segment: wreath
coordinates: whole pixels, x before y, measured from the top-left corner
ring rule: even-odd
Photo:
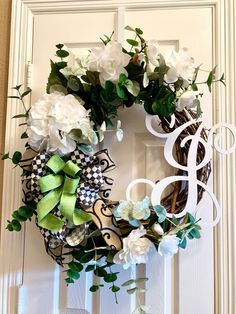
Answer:
[[[51,69],[45,94],[28,109],[25,105],[24,98],[32,92],[29,88],[22,93],[22,84],[14,87],[18,95],[10,96],[21,101],[25,111],[13,118],[26,118],[27,129],[20,137],[27,140],[26,148],[24,153],[16,151],[11,158],[8,153],[3,155],[2,159],[10,158],[14,164],[22,168],[23,205],[12,214],[12,220],[8,221],[7,230],[12,231],[21,231],[21,223],[34,217],[37,225],[44,238],[47,253],[59,264],[66,268],[67,285],[79,279],[81,270],[91,271],[110,285],[111,291],[115,294],[121,289],[116,283],[119,274],[113,270],[113,264],[123,264],[124,268],[141,263],[146,263],[149,251],[156,249],[159,254],[171,256],[178,252],[179,248],[185,249],[188,240],[199,239],[201,228],[195,216],[189,212],[179,218],[175,217],[185,208],[188,192],[188,182],[182,184],[175,182],[166,196],[161,199],[161,204],[153,205],[148,196],[139,201],[125,200],[110,200],[109,196],[113,181],[109,176],[115,165],[107,149],[94,151],[98,143],[102,142],[107,131],[114,131],[118,141],[123,139],[122,123],[118,118],[118,108],[142,106],[148,115],[154,116],[164,134],[171,133],[190,120],[194,120],[181,133],[175,144],[176,161],[186,166],[191,141],[186,141],[185,146],[181,145],[182,139],[196,135],[200,122],[197,120],[202,114],[200,103],[202,97],[197,79],[201,67],[194,64],[186,49],[162,51],[157,40],[145,41],[142,30],[129,27],[125,28],[133,34],[135,39],[127,39],[127,49],[111,37],[105,36],[100,47],[92,48],[86,57],[76,57],[67,51],[63,44],[56,45],[56,56],[60,59],[55,62],[51,61]],[[197,179],[206,184],[211,171],[210,162],[197,171]],[[139,278],[126,281],[123,286],[129,288],[128,293],[138,292],[138,284],[148,278]],[[219,81],[224,83],[224,75],[216,81],[215,68],[208,72],[205,82],[211,92],[212,83]],[[203,160],[205,153],[204,146],[200,140],[197,149],[197,165]],[[98,290],[104,285],[95,283],[90,288],[91,293]],[[199,186],[197,192],[198,203],[203,196],[203,187]],[[203,140],[207,140],[208,134],[204,127],[199,135]],[[179,169],[176,175],[186,177],[186,171]],[[139,308],[145,311],[144,305],[139,304]]]

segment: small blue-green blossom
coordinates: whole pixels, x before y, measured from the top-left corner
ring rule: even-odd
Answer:
[[[113,209],[113,213],[117,220],[118,220],[122,219],[127,221],[134,226],[139,226],[139,220],[146,220],[150,215],[150,210],[149,205],[150,207],[150,202],[149,197],[146,196],[142,201],[134,202],[128,200],[122,201],[121,201],[119,205]]]

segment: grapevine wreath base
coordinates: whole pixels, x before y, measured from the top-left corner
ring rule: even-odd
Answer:
[[[64,160],[71,160],[82,169],[81,178],[81,186],[77,190],[77,202],[82,209],[87,213],[91,215],[91,222],[89,217],[87,223],[77,226],[72,226],[65,221],[63,227],[60,231],[55,233],[39,226],[40,231],[44,238],[47,253],[61,266],[70,263],[76,257],[85,255],[85,246],[87,251],[102,247],[99,251],[98,258],[110,256],[114,256],[122,247],[122,240],[129,235],[131,231],[137,229],[137,226],[132,226],[126,219],[116,220],[113,211],[121,202],[108,199],[113,180],[105,175],[106,173],[114,169],[115,165],[109,154],[107,149],[99,151],[92,156],[85,155],[78,147],[70,156],[64,156]],[[46,164],[50,160],[51,154],[44,152],[39,154],[28,147],[21,162],[22,168],[30,172],[30,176],[23,179],[23,202],[26,203],[33,200],[39,201],[43,196],[37,183],[39,178],[48,174]],[[188,183],[183,185],[179,182],[171,185],[171,191],[161,200],[161,205],[167,209],[168,213],[179,214],[185,206],[188,194]],[[195,134],[199,126],[198,121],[185,129],[175,146],[175,152],[177,161],[183,165],[187,165],[188,152],[190,143],[187,143],[184,148],[180,146],[183,138]],[[166,117],[160,119],[161,128],[167,133],[172,132],[181,125],[193,119],[196,119],[196,114],[191,110],[186,110],[180,113],[175,112],[175,125],[170,129],[170,118]],[[147,228],[150,239],[158,249],[158,243],[155,243],[156,232],[152,225],[158,222],[158,217],[152,206],[149,206],[150,210],[150,215],[147,220],[142,220],[142,224]],[[211,172],[210,161],[207,165],[197,171],[197,179],[206,184]],[[204,157],[205,151],[201,143],[199,142],[197,157],[198,165]],[[198,202],[201,200],[204,190],[199,185],[198,190]],[[207,134],[204,128],[200,136],[207,142]],[[62,216],[58,207],[54,210],[54,214],[59,217]],[[170,231],[174,227],[170,224],[165,227],[165,232]],[[176,174],[179,176],[185,175],[184,171],[179,169]],[[94,256],[95,252],[88,256]]]

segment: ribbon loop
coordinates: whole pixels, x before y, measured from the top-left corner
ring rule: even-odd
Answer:
[[[38,181],[41,192],[44,193],[52,190],[62,185],[63,181],[63,176],[59,175],[56,175],[50,174],[40,178]]]
[[[46,164],[48,168],[49,168],[56,174],[63,170],[63,167],[64,169],[66,163],[64,161],[59,155],[53,155],[48,161]]]

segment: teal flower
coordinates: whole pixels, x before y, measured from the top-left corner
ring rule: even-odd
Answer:
[[[139,220],[147,220],[150,215],[150,210],[149,205],[150,207],[150,202],[149,197],[146,196],[142,201],[134,202],[126,200],[121,202],[118,206],[113,209],[113,213],[117,220],[123,219],[124,220],[129,221],[130,224],[134,226],[139,226]]]

